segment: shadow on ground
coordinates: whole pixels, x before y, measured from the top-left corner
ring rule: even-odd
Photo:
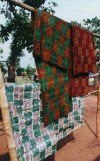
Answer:
[[[100,161],[100,155],[94,160],[95,161]]]
[[[59,150],[65,145],[69,142],[75,140],[73,133],[70,134],[60,141],[58,142],[57,147],[57,152]],[[43,160],[44,161],[55,161],[55,156],[53,155],[51,156],[50,156]],[[99,159],[99,161],[100,161],[100,160]]]
[[[62,140],[58,143],[57,148],[57,150],[59,150],[66,144],[71,141],[75,140],[74,135],[73,137],[73,133],[71,133],[71,134],[67,136]],[[0,161],[10,161],[9,153],[7,153],[5,154],[0,156]],[[43,160],[44,161],[55,161],[55,156],[53,155],[51,156],[50,156]],[[94,160],[96,161],[100,161],[100,160]],[[100,159],[100,158],[99,157],[99,159]]]
[[[7,153],[5,154],[0,156],[0,161],[10,161],[10,158],[9,153]]]

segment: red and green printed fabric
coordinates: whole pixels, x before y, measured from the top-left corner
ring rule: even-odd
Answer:
[[[70,100],[69,89],[69,79],[67,73],[66,75],[66,70],[63,71],[62,68],[57,68],[46,63],[41,61],[36,61],[37,71],[41,86],[42,103],[43,107],[44,121],[45,125],[46,125],[53,122],[53,121],[57,120],[61,117],[67,116],[70,110],[71,111],[72,109],[72,101]]]
[[[74,25],[72,25],[72,31],[71,35],[72,45],[71,43],[72,47],[73,61],[73,69],[74,75],[76,75],[81,73],[94,72],[92,73],[96,72],[96,61],[95,46],[94,42],[93,33],[86,30],[78,26]]]
[[[83,96],[88,94],[90,90],[89,85],[89,77],[87,76],[81,76],[79,77],[75,77],[71,78],[71,96],[74,97]]]
[[[35,13],[35,20],[33,20],[34,26],[34,56],[37,55],[41,57],[43,61],[52,63],[53,64],[63,68],[66,69],[68,68],[69,62],[70,46],[70,38],[71,30],[70,24],[48,13],[44,11],[38,10],[36,10]]]
[[[38,76],[41,86],[42,103],[43,105],[44,121],[45,125],[46,125],[54,121],[59,119],[61,117],[67,116],[69,112],[70,109],[71,111],[71,102],[69,94],[70,87],[69,84],[69,78],[67,74],[67,69],[69,68],[69,64],[70,44],[70,24],[46,12],[40,10],[36,10],[35,12],[34,29],[34,54],[37,70]]]

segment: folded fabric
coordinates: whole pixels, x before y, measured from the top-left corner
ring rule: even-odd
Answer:
[[[37,55],[41,57],[43,61],[53,63],[51,64],[57,65],[60,67],[67,69],[68,68],[68,64],[70,49],[70,35],[71,31],[70,28],[70,24],[46,12],[40,10],[36,10],[35,14],[34,27],[34,56]]]
[[[67,116],[69,112],[72,108],[72,104],[70,99],[69,90],[69,79],[67,73],[66,75],[66,70],[62,70],[62,67],[61,69],[54,66],[52,66],[40,60],[36,61],[37,71],[41,86],[41,94],[43,109],[44,121],[45,125],[46,125],[54,121],[59,119],[61,117]]]
[[[74,97],[83,96],[88,94],[90,90],[89,85],[89,77],[87,76],[82,76],[78,77],[72,77],[71,80],[71,87],[70,85],[71,89],[71,96]]]
[[[95,72],[96,72],[96,60],[95,47],[94,42],[93,33],[90,32],[78,26],[74,25],[72,25],[71,41],[73,42],[71,42],[72,48],[71,46],[72,50],[71,48],[73,63],[72,61],[73,67],[73,74],[76,75],[80,73]]]

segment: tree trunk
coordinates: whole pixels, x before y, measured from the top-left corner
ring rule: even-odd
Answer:
[[[14,83],[15,81],[15,74],[16,68],[14,64],[13,65],[9,65],[8,68],[8,77],[7,82],[9,82]]]

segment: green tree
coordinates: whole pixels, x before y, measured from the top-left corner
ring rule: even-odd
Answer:
[[[83,27],[84,27],[90,31],[94,32],[95,33],[100,35],[100,18],[96,17],[95,17],[91,19],[87,19],[85,20],[84,18],[83,23]],[[96,46],[97,49],[100,49],[100,38],[95,38]]]
[[[7,72],[6,66],[2,63],[0,63],[0,67],[2,72],[4,73],[2,74],[6,74]]]
[[[83,22],[83,26],[84,26],[89,30],[97,34],[100,34],[100,19],[97,17],[95,17],[91,19],[87,19],[85,20],[84,18]]]
[[[16,70],[17,76],[21,76],[22,74],[25,70],[24,68],[18,67]]]
[[[36,71],[36,69],[31,67],[29,64],[25,70],[28,75],[34,75],[34,74]]]
[[[0,56],[2,59],[3,50],[0,46]],[[0,44],[4,43],[3,42],[2,38],[0,38]]]
[[[71,21],[71,24],[76,25],[82,27],[82,24],[77,22],[78,21]]]
[[[23,10],[25,9],[19,8],[19,9],[13,4],[12,4],[9,0],[7,4],[4,0],[0,0],[2,1],[4,5],[2,9],[1,8],[1,12],[5,17],[6,19],[6,23],[3,25],[1,25],[1,29],[0,34],[4,39],[6,41],[8,41],[10,37],[12,40],[12,42],[10,46],[10,55],[8,59],[8,64],[11,65],[16,66],[16,61],[17,63],[19,62],[21,57],[24,56],[23,51],[23,49],[26,49],[29,53],[32,52],[33,48],[33,44],[32,39],[33,35],[32,34],[31,14],[30,12]],[[40,7],[45,10],[54,13],[53,7],[54,7],[58,5],[54,2],[48,2],[49,7],[45,8],[44,4],[46,0],[24,0],[23,2],[33,7],[38,8]],[[11,73],[8,73],[8,77],[11,77],[10,74]],[[34,19],[34,15],[32,12],[33,17]],[[13,78],[12,80],[14,80]]]

